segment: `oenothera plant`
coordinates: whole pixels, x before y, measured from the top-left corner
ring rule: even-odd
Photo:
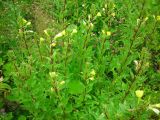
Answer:
[[[153,56],[158,62],[157,52],[159,47],[159,46],[154,45],[159,43],[159,37],[157,27],[159,25],[160,19],[156,12],[157,8],[152,11],[149,11],[154,4],[150,4],[151,1],[147,1],[143,0],[139,1],[123,1],[100,1],[103,3],[95,3],[87,2],[81,5],[77,4],[77,8],[73,9],[78,11],[70,19],[64,16],[62,18],[63,25],[67,25],[62,29],[57,29],[61,32],[55,32],[57,28],[51,28],[44,30],[44,35],[39,35],[35,32],[31,30],[31,23],[20,16],[17,19],[19,30],[17,34],[17,46],[8,52],[8,56],[12,70],[11,74],[14,85],[13,85],[9,99],[17,101],[24,109],[28,111],[26,117],[36,119],[101,119],[99,120],[107,119],[111,120],[118,119],[149,119],[152,115],[151,110],[157,113],[159,106],[158,101],[150,100],[153,96],[149,94],[153,89],[150,87],[151,81],[155,81],[160,71],[154,69],[152,59]],[[74,5],[70,2],[64,6],[63,13],[67,12],[69,4]],[[84,13],[83,18],[80,17],[81,13],[80,8],[83,12],[84,7]],[[156,55],[151,54],[156,51]],[[155,75],[151,76],[152,72]]]

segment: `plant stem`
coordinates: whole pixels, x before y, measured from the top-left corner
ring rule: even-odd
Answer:
[[[36,42],[38,50],[40,57],[42,63],[43,60],[42,55],[40,50],[40,46],[37,39],[35,37],[36,41]]]
[[[133,44],[136,39],[136,37],[138,33],[143,21],[142,20],[143,18],[142,13],[144,8],[145,2],[145,0],[144,0],[142,4],[142,6],[140,14],[138,18],[139,20],[140,18],[140,21],[137,27],[135,27],[133,35],[130,41],[131,41],[131,43],[129,47],[129,49],[127,53],[127,55],[122,63],[122,64],[118,72],[119,74],[120,75],[123,71],[123,65],[124,67],[130,55],[132,47],[133,47]],[[115,81],[114,79],[112,83],[113,83],[114,85]],[[141,19],[141,17],[142,17],[142,18]]]
[[[31,56],[28,45],[26,41],[26,37],[24,32],[25,32],[24,26],[22,29],[23,36],[22,40],[24,41],[25,45],[26,48],[29,56]]]
[[[137,76],[138,76],[141,70],[144,63],[143,59],[142,62],[140,65],[140,67],[137,72],[134,76],[134,77],[131,84],[130,85],[128,89],[125,93],[125,95],[122,99],[122,104],[126,98],[132,89],[132,88],[137,80]]]

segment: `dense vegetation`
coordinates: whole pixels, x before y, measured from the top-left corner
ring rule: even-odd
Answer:
[[[5,120],[87,120],[160,120],[160,105],[160,0],[0,0],[0,119]]]

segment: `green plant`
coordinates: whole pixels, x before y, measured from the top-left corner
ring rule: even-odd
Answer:
[[[15,15],[17,25],[16,32],[16,40],[14,40],[15,46],[8,42],[12,49],[7,50],[6,54],[8,62],[3,66],[5,79],[12,82],[10,93],[7,97],[8,100],[17,102],[24,111],[23,114],[6,114],[16,119],[61,119],[96,119],[101,120],[106,119],[110,120],[153,119],[158,119],[159,99],[159,88],[158,84],[160,76],[159,72],[160,60],[159,55],[160,47],[159,26],[160,20],[158,10],[160,8],[159,1],[147,0],[121,0],[117,1],[105,0],[85,1],[67,1],[47,0],[45,1],[37,0],[35,5],[39,5],[46,13],[54,18],[53,25],[44,30],[43,34],[33,30],[32,21],[25,19],[22,13]],[[23,3],[16,2],[14,7],[17,8]]]

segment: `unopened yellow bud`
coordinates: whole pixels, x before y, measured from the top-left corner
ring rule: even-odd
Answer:
[[[51,88],[51,92],[54,92],[54,88],[52,86]]]
[[[96,16],[99,17],[101,16],[101,13],[99,11]]]
[[[96,74],[95,70],[93,68],[90,74],[92,75],[90,76],[95,76]]]
[[[89,25],[90,28],[93,28],[94,26],[91,22]]]
[[[65,35],[66,33],[66,31],[64,29],[62,32],[62,35]]]
[[[60,84],[61,85],[65,84],[65,81],[61,81]]]
[[[71,34],[77,33],[77,29],[73,29],[72,33]]]
[[[44,29],[44,32],[48,37],[49,35],[46,29],[45,31]]]
[[[31,22],[27,22],[26,26],[32,25],[31,24]]]
[[[107,6],[109,5],[105,4],[105,8],[109,7]]]
[[[157,16],[157,21],[160,21],[160,16]]]
[[[115,13],[111,13],[111,16],[115,17]]]
[[[160,103],[156,104],[155,103],[155,107],[160,108]]]
[[[53,78],[57,77],[57,76],[56,72],[50,72],[49,74],[51,78]]]
[[[105,34],[105,30],[102,30],[102,33]]]
[[[92,77],[88,78],[93,81],[94,79],[93,75]]]
[[[51,45],[51,47],[55,47],[56,45],[56,43],[54,41]]]
[[[143,20],[146,21],[148,20],[148,17],[147,17]]]
[[[56,39],[61,37],[65,35],[66,33],[64,29],[63,31],[57,34],[54,38],[55,41]]]
[[[40,44],[44,42],[44,38],[41,37],[40,40]]]
[[[107,31],[107,36],[111,36],[111,32],[109,31]]]
[[[89,22],[91,19],[91,15],[88,15]]]
[[[116,6],[113,2],[113,8],[117,7]]]
[[[23,24],[26,24],[28,22],[23,18],[22,20]]]
[[[152,105],[151,106],[153,107],[160,108],[160,103]]]

